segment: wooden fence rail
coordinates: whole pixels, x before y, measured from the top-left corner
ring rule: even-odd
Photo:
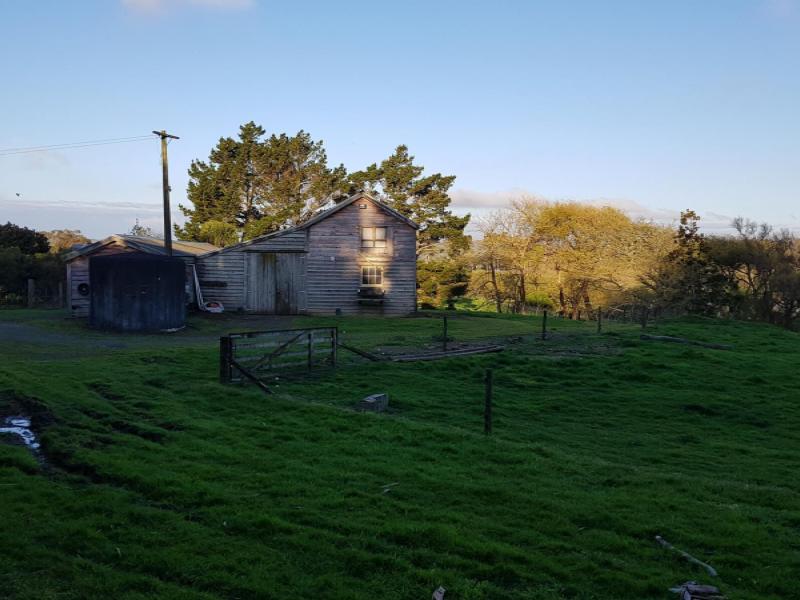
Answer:
[[[220,338],[220,383],[234,383],[246,378],[256,383],[265,391],[269,391],[262,378],[271,374],[304,367],[307,371],[317,367],[337,365],[338,327],[322,327],[317,328],[294,329],[233,333]]]

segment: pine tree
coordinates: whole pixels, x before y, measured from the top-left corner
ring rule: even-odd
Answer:
[[[679,225],[674,238],[675,248],[666,256],[664,280],[669,303],[673,305],[683,305],[689,312],[703,314],[712,314],[720,307],[727,303],[729,282],[709,253],[708,245],[703,234],[699,232],[699,217],[692,209],[681,212]]]
[[[371,192],[392,208],[420,225],[418,236],[418,254],[423,255],[432,251],[441,243],[447,243],[449,252],[458,252],[468,248],[470,242],[463,232],[470,219],[470,214],[461,217],[454,215],[449,209],[451,202],[448,192],[455,180],[455,176],[445,176],[439,173],[423,176],[424,166],[414,165],[414,157],[409,154],[407,146],[401,144],[390,157],[378,164],[372,164],[362,171],[351,174],[350,181],[354,191],[363,190]]]
[[[233,225],[247,239],[302,222],[323,205],[342,198],[346,193],[346,173],[343,165],[330,170],[322,141],[313,141],[308,133],[301,131],[295,136],[273,134],[265,140],[265,129],[251,121],[241,126],[238,139],[222,138],[212,150],[207,161],[194,160],[190,167],[187,195],[193,207],[179,206],[188,219],[183,228],[176,227],[177,234],[183,239],[200,240],[203,236],[201,230],[205,222],[212,221]]]

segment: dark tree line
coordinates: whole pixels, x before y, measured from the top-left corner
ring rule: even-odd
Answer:
[[[25,301],[27,292],[27,279],[36,279],[38,289],[41,294],[55,297],[59,283],[63,283],[65,278],[64,265],[58,253],[69,249],[73,244],[88,240],[78,232],[67,230],[59,230],[43,233],[27,228],[8,223],[0,226],[0,304],[20,304]]]
[[[738,318],[763,321],[793,329],[800,315],[800,243],[788,230],[776,231],[767,224],[760,224],[740,218],[733,220],[735,234],[724,236],[706,236],[698,232],[699,217],[692,211],[684,211],[674,239],[674,248],[660,263],[658,269],[644,280],[656,305],[682,308],[691,313],[714,316],[727,315]]]

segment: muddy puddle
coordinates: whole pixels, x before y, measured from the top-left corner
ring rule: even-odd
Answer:
[[[31,429],[31,418],[24,416],[8,416],[3,420],[3,424],[0,428],[0,435],[4,435],[13,436],[33,452],[38,455],[40,444],[35,433]]]

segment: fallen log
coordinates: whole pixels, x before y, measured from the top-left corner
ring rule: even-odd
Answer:
[[[717,571],[711,566],[703,562],[689,554],[675,547],[659,535],[655,535],[655,540],[663,547],[679,554],[686,560],[703,568],[707,571],[710,576],[714,577],[718,577]]]
[[[670,336],[662,336],[646,334],[641,334],[640,339],[645,340],[660,341],[693,345],[714,349],[725,350],[733,350],[735,346],[726,344],[709,343]]]

